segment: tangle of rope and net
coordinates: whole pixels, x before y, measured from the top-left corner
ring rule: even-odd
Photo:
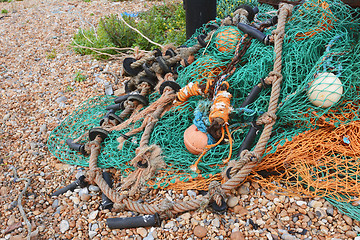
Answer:
[[[281,3],[279,8],[277,29],[273,31],[274,41],[275,60],[273,70],[266,79],[266,82],[272,84],[271,95],[267,112],[260,116],[257,123],[266,125],[253,151],[244,150],[241,154],[239,160],[233,160],[229,162],[227,168],[224,169],[223,173],[228,172],[231,174],[227,174],[226,181],[222,184],[216,181],[211,182],[209,186],[209,190],[207,194],[187,201],[182,200],[171,202],[167,200],[153,205],[130,200],[127,195],[122,195],[110,188],[103,178],[101,169],[97,165],[97,159],[100,153],[100,147],[102,140],[98,135],[94,140],[89,143],[90,153],[89,166],[90,170],[87,177],[90,182],[97,184],[105,195],[115,203],[114,208],[125,209],[143,214],[153,214],[158,213],[162,218],[171,217],[175,214],[187,211],[194,210],[207,205],[211,201],[215,201],[219,206],[222,199],[241,183],[249,174],[253,168],[258,164],[264,151],[276,119],[276,114],[282,79],[281,68],[282,70],[282,48],[285,31],[285,25],[287,18],[291,15],[293,6],[285,3]],[[241,55],[241,51],[237,54]]]

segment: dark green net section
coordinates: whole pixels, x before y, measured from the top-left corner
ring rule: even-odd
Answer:
[[[315,127],[321,116],[333,121],[336,126],[342,123],[359,120],[357,107],[348,107],[359,105],[360,70],[359,19],[351,16],[360,13],[339,1],[326,1],[329,7],[323,8],[317,2],[309,0],[306,5],[295,7],[291,18],[286,25],[286,33],[283,44],[282,65],[283,80],[277,115],[277,120],[268,146],[272,147],[270,152],[275,152],[278,146],[300,133]],[[236,67],[236,71],[227,79],[230,85],[229,91],[233,96],[231,103],[234,110],[231,116],[230,127],[234,141],[232,159],[234,159],[254,117],[266,111],[269,104],[271,88],[261,91],[259,98],[245,109],[239,109],[240,104],[244,101],[251,89],[272,71],[275,56],[273,47],[265,45],[256,40],[252,40],[252,44]],[[170,178],[171,183],[177,178],[185,182],[191,177],[197,176],[189,168],[198,157],[188,152],[184,146],[183,137],[184,132],[194,121],[194,110],[204,98],[194,97],[181,106],[172,109],[157,123],[151,135],[150,144],[160,145],[167,166],[164,170],[165,174],[156,178],[154,187],[166,187]],[[99,122],[106,112],[105,107],[113,103],[113,97],[100,96],[88,100],[51,132],[48,142],[49,151],[62,162],[88,167],[88,158],[68,148],[65,142],[67,138],[75,139],[85,134],[83,144],[87,141],[87,131],[93,127],[99,126]],[[234,55],[235,48],[220,52],[221,47],[229,48],[229,42],[237,44],[238,40],[230,39],[226,31],[231,27],[221,27],[213,35],[208,46],[199,50],[193,63],[185,68],[179,67],[177,82],[183,87],[190,82],[203,82],[222,73]],[[104,143],[97,164],[103,168],[115,167],[125,174],[131,169],[129,162],[135,155],[135,150],[139,145],[142,132],[125,141],[124,148],[119,151],[117,139],[121,133],[127,133],[129,128],[118,132],[112,132]],[[314,106],[309,100],[308,91],[317,75],[322,73],[331,73],[342,82],[336,89],[325,87],[325,91],[336,94],[342,87],[341,98],[329,107]],[[229,144],[222,144],[208,151],[199,164],[201,175],[206,178],[221,171],[223,167],[222,161],[229,155]],[[219,18],[229,14],[241,3],[237,1],[218,0]],[[260,21],[272,17],[276,11],[271,6],[261,5],[257,17]],[[196,36],[211,31],[205,24],[184,44],[190,47],[197,43]],[[312,88],[327,85],[325,78],[316,83]],[[149,97],[152,103],[160,96],[156,92]],[[332,200],[334,204],[347,209],[348,205]],[[275,27],[266,30],[265,34],[271,34]],[[253,6],[257,5],[257,1],[247,1]],[[137,122],[133,127],[139,127],[142,122]],[[240,38],[245,34],[239,32]]]

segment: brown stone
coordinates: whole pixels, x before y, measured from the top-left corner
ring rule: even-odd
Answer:
[[[343,214],[343,218],[348,225],[352,226],[353,222],[352,218],[348,217],[350,216],[344,215]]]
[[[357,236],[356,232],[352,231],[348,231],[344,234],[346,234],[346,236],[353,239],[354,238]]]
[[[198,225],[198,226],[195,227],[193,231],[195,236],[200,237],[198,238],[202,238],[206,236],[207,234],[207,229],[204,227]]]
[[[245,240],[243,233],[242,233],[238,231],[234,232],[232,232],[230,236],[230,239],[233,240]]]
[[[245,208],[239,205],[238,205],[234,207],[234,212],[239,215],[241,216],[239,217],[246,216],[248,214],[248,210]]]

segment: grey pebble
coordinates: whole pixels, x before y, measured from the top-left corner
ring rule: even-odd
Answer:
[[[46,132],[47,126],[48,125],[44,124],[40,126],[40,133],[42,133]]]
[[[59,97],[54,101],[60,104],[62,102],[68,101],[66,100],[68,99],[64,96],[60,96],[62,97]]]
[[[89,191],[95,192],[99,192],[100,191],[99,187],[94,185],[90,185],[89,187]]]
[[[195,191],[191,190],[188,190],[187,192],[188,196],[192,198],[196,198],[197,195]]]
[[[9,120],[11,115],[10,114],[7,114],[3,117],[3,121],[5,121]]]
[[[98,224],[94,223],[96,224],[92,224],[91,229],[93,231],[97,231],[95,230],[99,228]]]
[[[332,207],[328,207],[326,210],[326,211],[329,216],[333,216],[334,212],[334,208]]]
[[[59,200],[57,199],[55,199],[52,205],[53,208],[57,208],[59,205]]]

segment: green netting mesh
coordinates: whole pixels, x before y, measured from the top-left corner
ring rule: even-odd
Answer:
[[[338,0],[332,1],[309,0],[304,4],[294,8],[293,13],[286,26],[286,35],[284,39],[282,65],[283,82],[274,133],[268,144],[273,149],[266,154],[276,151],[278,144],[282,145],[287,140],[304,131],[315,127],[319,119],[324,116],[331,119],[337,125],[351,121],[359,120],[357,108],[350,108],[348,103],[358,105],[359,101],[360,68],[359,19],[351,17],[356,11]],[[257,100],[244,109],[239,109],[240,104],[244,101],[251,89],[272,71],[275,54],[273,46],[266,46],[255,39],[251,44],[235,71],[227,80],[230,85],[229,91],[233,96],[231,103],[234,109],[231,119],[230,128],[234,142],[232,159],[234,158],[249,128],[249,123],[255,116],[267,111],[271,89],[264,89]],[[169,173],[156,177],[154,187],[164,187],[168,184],[167,180],[176,178],[186,182],[190,176],[197,176],[189,168],[198,158],[186,150],[183,141],[184,130],[194,122],[194,111],[203,98],[199,96],[190,99],[185,105],[172,109],[158,122],[151,136],[150,143],[161,146],[167,167],[164,171]],[[88,100],[53,131],[48,142],[49,150],[60,160],[66,163],[87,166],[88,158],[70,150],[65,143],[67,138],[76,138],[84,134],[93,127],[99,125],[99,120],[106,114],[105,106],[112,104],[113,98],[101,96]],[[221,27],[214,34],[209,45],[196,54],[196,61],[186,68],[179,68],[177,81],[183,88],[187,83],[198,81],[202,82],[221,74],[234,55],[236,45],[243,34],[233,27]],[[117,149],[118,143],[116,139],[122,133],[126,133],[129,129],[119,132],[112,132],[104,143],[98,163],[101,168],[112,167],[122,170],[124,174],[131,169],[128,164],[135,155],[135,150],[139,145],[141,132],[127,140],[122,150]],[[223,144],[212,149],[206,153],[199,165],[203,178],[220,172],[223,166],[222,161],[228,156],[229,144]],[[219,17],[223,17],[231,13],[240,1],[223,0],[218,2]],[[256,19],[263,20],[271,17],[275,11],[271,6],[261,5]],[[205,24],[184,44],[190,47],[197,43],[196,38],[201,33],[209,33],[210,29]],[[346,212],[355,212],[354,207],[331,200]],[[150,99],[152,103],[160,96],[155,92]],[[271,27],[264,32],[269,35],[276,27]],[[253,6],[257,5],[257,1],[247,1]],[[136,122],[135,127],[139,126],[142,122]],[[309,101],[309,95],[313,100]]]

